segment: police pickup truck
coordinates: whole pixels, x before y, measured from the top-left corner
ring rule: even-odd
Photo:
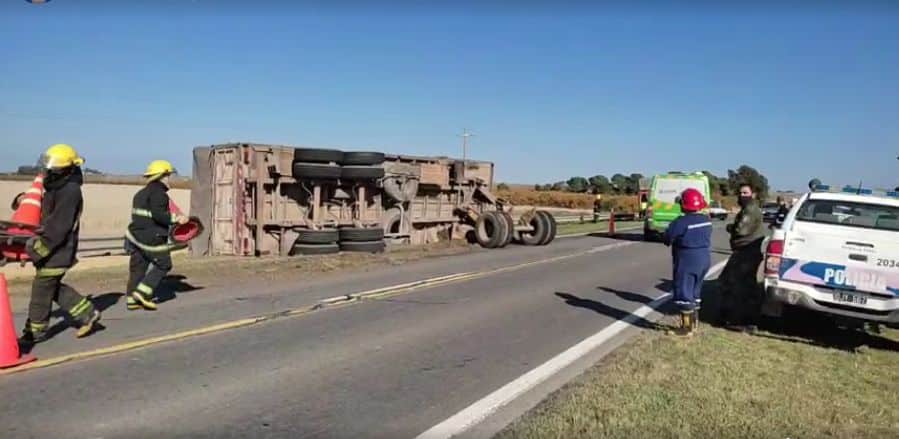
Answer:
[[[892,326],[899,322],[899,192],[883,191],[849,187],[834,189],[825,185],[818,185],[795,204],[780,227],[774,231],[766,246],[765,273],[765,288],[768,301],[802,307],[824,313],[867,321],[888,323]]]

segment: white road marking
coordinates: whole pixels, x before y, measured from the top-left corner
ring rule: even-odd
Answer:
[[[447,439],[463,433],[517,398],[608,341],[626,329],[634,322],[648,315],[671,298],[671,294],[666,293],[648,304],[641,307],[623,319],[617,321],[497,390],[418,436],[417,439]],[[710,279],[721,271],[726,263],[726,260],[713,266],[705,278]]]

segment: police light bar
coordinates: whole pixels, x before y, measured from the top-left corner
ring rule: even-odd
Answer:
[[[847,185],[840,189],[838,189],[829,185],[820,184],[815,186],[812,190],[814,192],[842,193],[849,194],[886,197],[895,198],[899,198],[899,191],[890,191],[878,189],[865,188]]]

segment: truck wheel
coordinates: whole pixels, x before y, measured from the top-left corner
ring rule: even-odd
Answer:
[[[382,164],[385,160],[385,154],[380,152],[345,152],[340,162],[341,165],[358,166],[369,166]]]
[[[339,229],[339,237],[341,242],[356,242],[379,241],[384,240],[384,230],[380,228],[354,228],[348,227]]]
[[[541,241],[539,245],[546,245],[553,241],[557,234],[557,224],[554,217],[548,212],[544,211],[538,211],[537,214],[543,217],[545,222],[549,225],[547,235],[545,239]]]
[[[476,240],[482,247],[490,249],[497,248],[505,241],[507,232],[506,231],[507,228],[505,219],[496,212],[489,211],[480,215],[476,223],[475,232]]]
[[[370,241],[358,242],[350,241],[342,242],[339,244],[341,251],[352,252],[380,253],[385,250],[386,246],[383,240],[376,241]]]
[[[295,163],[293,166],[293,177],[298,179],[302,178],[315,179],[338,179],[341,175],[341,169],[338,165],[311,163]]]
[[[341,178],[346,179],[362,180],[363,179],[379,179],[385,177],[385,172],[384,168],[377,166],[343,166],[341,169]]]
[[[295,243],[302,244],[332,244],[337,242],[339,235],[337,230],[298,230],[298,237]]]
[[[294,148],[294,162],[327,163],[338,163],[342,161],[344,157],[344,153],[338,150],[322,149]]]
[[[657,232],[646,226],[644,226],[644,241],[649,242],[655,242],[660,241],[660,239]]]
[[[534,230],[527,232],[521,232],[520,237],[522,244],[530,246],[540,245],[541,242],[546,239],[551,232],[550,228],[551,226],[545,217],[538,213],[534,215],[529,224]]]
[[[507,212],[501,212],[500,214],[505,221],[507,230],[506,236],[499,248],[503,248],[509,245],[513,240],[515,233],[514,229],[515,227],[515,222],[512,216]]]
[[[340,252],[340,247],[336,244],[295,244],[293,248],[292,255],[317,255],[334,254]]]

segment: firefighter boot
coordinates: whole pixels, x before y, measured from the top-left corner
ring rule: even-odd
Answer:
[[[135,302],[145,309],[153,311],[157,310],[157,306],[152,299],[152,295],[146,295],[139,291],[132,292],[130,297],[134,299]]]
[[[128,295],[126,301],[126,306],[127,310],[131,311],[138,310],[142,309],[141,305],[130,295]]]
[[[26,321],[21,338],[19,340],[21,344],[32,346],[45,341],[49,339],[48,328],[50,322],[31,322],[30,319]]]
[[[676,335],[681,336],[687,337],[693,335],[694,325],[694,319],[692,311],[685,311],[681,313],[681,323],[680,327],[676,331]]]
[[[692,313],[691,321],[692,325],[691,330],[696,333],[699,329],[700,323],[699,315],[699,311],[697,307]]]
[[[101,317],[101,313],[97,310],[93,309],[90,313],[80,324],[77,330],[76,335],[77,338],[82,338],[87,336],[91,334],[96,328],[99,321]]]

